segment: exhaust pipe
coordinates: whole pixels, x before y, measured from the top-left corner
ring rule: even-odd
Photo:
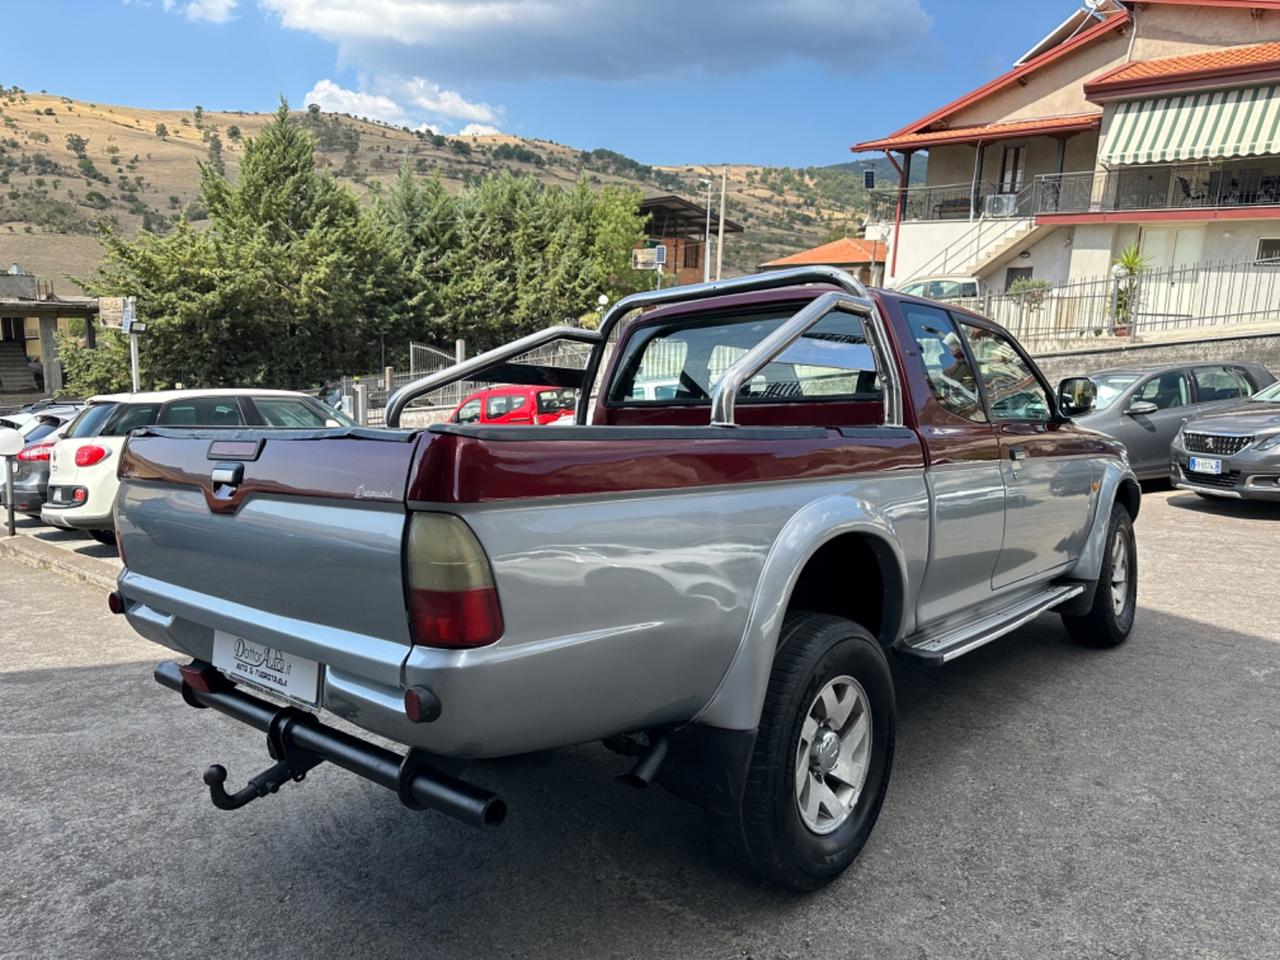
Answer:
[[[185,667],[168,660],[157,665],[153,674],[158,683],[180,693],[189,705],[211,708],[268,734],[268,746],[277,765],[255,779],[259,797],[300,776],[317,763],[327,761],[395,792],[406,805],[414,809],[431,809],[477,827],[500,826],[508,812],[505,802],[498,795],[436,769],[430,754],[414,749],[405,757],[318,722],[311,714],[289,707],[282,708],[241,691],[210,665],[195,661]],[[206,779],[216,800],[226,770],[215,784]],[[234,796],[249,796],[244,790]]]
[[[621,782],[629,786],[642,789],[648,787],[657,777],[668,750],[668,737],[664,734],[654,735],[647,749],[639,758],[630,771],[616,778]]]

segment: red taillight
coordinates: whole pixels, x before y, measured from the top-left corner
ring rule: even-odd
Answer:
[[[49,461],[54,443],[40,443],[28,446],[22,449],[17,456],[17,460],[26,462],[45,461]]]
[[[79,447],[76,451],[74,459],[76,466],[81,467],[91,466],[100,462],[108,456],[110,451],[106,448],[99,445],[91,444]]]
[[[488,560],[474,534],[460,518],[448,514],[418,513],[412,518],[407,541],[408,601],[412,633],[415,644],[445,648],[475,648],[496,642],[502,634],[504,626],[497,593]]]

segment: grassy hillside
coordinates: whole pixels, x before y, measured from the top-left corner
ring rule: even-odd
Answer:
[[[96,223],[107,222],[128,233],[143,227],[162,231],[179,214],[198,222],[199,162],[220,164],[234,178],[246,138],[254,136],[270,115],[238,112],[162,111],[89,103],[48,94],[0,87],[0,261],[5,268],[11,260],[55,281],[59,292],[76,292],[62,275],[85,276],[95,269],[99,247],[93,237]],[[297,116],[318,139],[320,163],[363,195],[379,190],[405,163],[423,175],[437,174],[451,187],[504,170],[531,175],[545,183],[571,184],[584,172],[593,184],[622,183],[647,193],[674,192],[695,200],[704,194],[697,182],[707,173],[700,165],[648,166],[606,149],[581,150],[552,142],[501,135],[451,138],[308,109]],[[843,231],[856,231],[868,205],[861,173],[864,162],[803,169],[732,165],[726,215],[747,229],[726,243],[726,272],[746,273],[762,262],[819,243]],[[876,161],[880,182],[885,179],[887,163]]]

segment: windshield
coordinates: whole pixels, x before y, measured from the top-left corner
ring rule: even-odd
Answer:
[[[1131,385],[1138,380],[1138,374],[1111,374],[1109,375],[1097,375],[1090,378],[1095,385],[1096,397],[1094,409],[1099,410],[1106,409]]]
[[[1252,396],[1251,400],[1257,402],[1264,402],[1280,404],[1280,381],[1277,381]]]

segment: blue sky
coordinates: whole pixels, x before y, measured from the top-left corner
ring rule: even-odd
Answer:
[[[997,74],[1076,8],[1072,0],[1021,0],[1006,6],[957,0],[654,0],[638,5],[605,0],[204,0],[2,0],[0,11],[9,38],[26,37],[32,42],[5,43],[0,82],[98,102],[157,108],[270,110],[282,92],[297,107],[312,99],[326,107],[450,133],[495,129],[587,148],[609,147],[649,163],[722,162],[817,165],[847,161],[850,143],[889,132]],[[39,38],[56,39],[56,53]]]

